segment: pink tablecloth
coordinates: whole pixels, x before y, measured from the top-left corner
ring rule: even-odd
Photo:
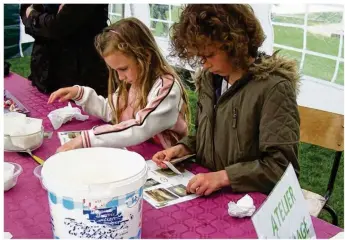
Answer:
[[[250,218],[240,219],[230,217],[227,212],[227,202],[236,201],[245,194],[233,194],[230,189],[225,189],[208,197],[201,197],[194,200],[157,210],[144,201],[142,238],[258,238]],[[4,228],[6,232],[11,232],[14,238],[53,238],[51,227],[47,195],[32,172],[37,165],[29,156],[13,153],[4,153],[5,161],[17,162],[22,166],[24,171],[19,177],[17,185],[9,191],[4,193],[4,213],[5,217]],[[5,78],[5,88],[9,91],[30,110],[32,117],[42,118],[45,129],[54,131],[47,116],[50,111],[65,105],[57,103],[50,105],[46,104],[48,96],[40,93],[26,79],[12,73],[9,77]],[[314,227],[318,238],[328,238],[343,230],[317,218],[313,218]],[[53,137],[44,141],[43,145],[33,153],[45,159],[52,155],[60,144],[55,130]],[[89,129],[93,126],[102,123],[92,116],[87,122],[73,121],[63,125],[58,131]],[[146,159],[150,159],[154,152],[158,151],[160,147],[147,143],[134,147],[135,151],[143,155]],[[259,207],[267,196],[259,193],[249,193],[254,200],[254,204]],[[192,164],[190,170],[195,173],[208,171],[202,167]]]

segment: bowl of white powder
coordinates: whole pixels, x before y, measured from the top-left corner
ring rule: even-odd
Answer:
[[[44,137],[44,130],[43,126],[42,126],[40,131],[29,134],[9,135],[4,135],[4,151],[9,152],[22,152],[27,150],[28,149],[32,151],[36,150],[38,148],[42,145]]]
[[[25,151],[28,149],[32,151],[40,147],[43,141],[44,135],[44,129],[42,125],[42,119],[31,118],[27,117],[23,114],[11,112],[4,114],[4,151],[12,152]]]

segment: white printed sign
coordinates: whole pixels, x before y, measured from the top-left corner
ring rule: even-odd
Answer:
[[[315,232],[307,206],[307,202],[305,200],[293,167],[290,163],[282,177],[258,211],[251,218],[258,236],[259,238],[272,239],[284,238],[287,239],[299,239],[316,238]]]

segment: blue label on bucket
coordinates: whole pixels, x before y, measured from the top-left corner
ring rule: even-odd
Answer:
[[[75,199],[63,196],[61,197],[50,192],[49,195],[52,225],[54,234],[55,237],[66,238],[72,237],[85,238],[128,238],[139,238],[141,234],[141,226],[142,222],[141,218],[142,206],[142,187],[136,191],[129,193],[125,195],[113,198],[87,199]]]
[[[129,221],[127,220],[123,221],[123,217],[122,213],[117,211],[117,207],[113,207],[115,208],[106,208],[94,210],[84,210],[83,213],[88,215],[88,220],[95,223],[100,224],[104,224],[110,226],[117,226],[124,222]]]
[[[139,200],[139,194],[135,193],[137,194],[134,194],[128,197],[126,201],[127,207],[130,208],[134,207],[138,202]]]

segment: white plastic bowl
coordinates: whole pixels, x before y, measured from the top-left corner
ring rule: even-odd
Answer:
[[[16,185],[18,177],[22,172],[23,170],[21,166],[19,164],[11,162],[4,162],[4,172],[6,168],[6,164],[10,164],[14,166],[13,173],[13,174],[7,177],[4,176],[4,191],[7,191],[14,187]]]
[[[28,149],[32,150],[33,151],[41,146],[43,142],[44,136],[44,127],[42,126],[40,131],[31,134],[14,136],[6,135],[4,135],[4,151],[9,152],[17,152],[24,151],[24,152]]]
[[[35,167],[34,172],[33,170],[34,175],[38,178],[41,184],[42,188],[46,190],[46,189],[43,184],[42,181],[42,177],[41,173],[42,169],[43,166],[41,165],[37,165],[39,166]]]

